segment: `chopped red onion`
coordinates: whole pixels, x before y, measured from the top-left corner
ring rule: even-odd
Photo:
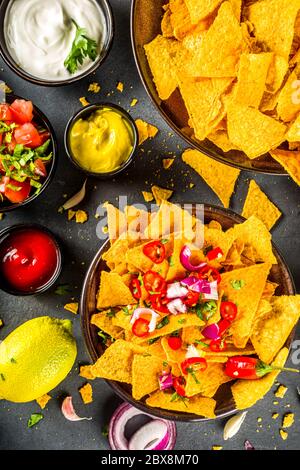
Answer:
[[[183,303],[182,299],[175,299],[173,300],[167,304],[167,307],[171,314],[176,315],[180,313],[185,313],[187,312],[187,308],[185,304]]]
[[[218,285],[217,281],[212,281],[214,282],[209,283],[209,286],[210,292],[206,292],[202,291],[206,300],[218,300],[219,296],[218,291]]]
[[[246,440],[244,444],[245,450],[255,450],[254,446],[253,446],[249,440]]]
[[[166,374],[163,374],[159,376],[159,382],[160,390],[162,391],[171,388],[173,385],[173,380],[171,372]]]
[[[192,272],[196,271],[200,271],[201,269],[207,265],[207,263],[203,262],[197,265],[193,265],[190,261],[190,259],[192,255],[191,249],[186,245],[182,248],[180,255],[180,261],[183,267],[188,271]]]
[[[131,318],[130,323],[132,324],[144,314],[145,315],[151,315],[151,319],[149,325],[149,333],[153,332],[156,329],[157,319],[161,316],[153,310],[149,308],[144,308],[143,307],[135,309]]]
[[[188,346],[187,351],[185,357],[187,359],[193,358],[196,357],[200,357],[200,356],[199,352],[196,347],[193,344]]]
[[[207,339],[216,340],[220,338],[220,329],[218,324],[217,323],[213,323],[215,324],[212,324],[203,329],[201,333]]]
[[[177,283],[170,284],[167,289],[167,297],[168,299],[183,298],[188,294],[188,289],[180,284],[180,282],[175,282]]]

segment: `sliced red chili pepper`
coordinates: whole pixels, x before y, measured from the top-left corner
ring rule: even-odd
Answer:
[[[198,303],[200,295],[199,293],[191,291],[189,291],[187,295],[183,300],[184,304],[190,307],[193,307]]]
[[[158,312],[163,313],[170,313],[168,308],[167,305],[170,301],[171,300],[167,298],[166,293],[161,293],[163,294],[152,295],[150,296],[150,300],[152,308]]]
[[[227,320],[223,319],[218,322],[219,332],[219,336],[221,337],[228,329],[231,325],[231,322]]]
[[[195,369],[197,371],[202,371],[206,370],[207,366],[208,366],[207,362],[204,358],[198,357],[193,357],[187,359],[181,363],[181,369],[184,375],[187,375],[188,373],[188,369],[192,367],[190,366],[196,366]]]
[[[222,258],[224,254],[221,248],[219,247],[216,248],[211,250],[207,253],[207,257],[209,261],[212,261],[216,259]]]
[[[151,294],[154,295],[161,294],[166,291],[167,284],[163,277],[159,275],[159,274],[153,271],[147,271],[144,275],[143,280],[145,289]]]
[[[132,331],[135,336],[140,337],[144,337],[148,335],[149,331],[149,326],[150,322],[147,320],[143,318],[138,318],[134,323],[132,327]]]
[[[171,350],[177,350],[181,348],[182,344],[182,339],[179,337],[173,336],[172,338],[172,336],[168,338],[168,344]]]
[[[215,340],[211,341],[209,347],[212,352],[221,352],[226,350],[227,348],[227,344],[225,340],[219,339],[220,340]]]
[[[283,370],[291,372],[299,373],[299,370],[295,369],[278,367],[266,364],[259,359],[245,356],[236,356],[228,359],[228,360],[225,366],[225,372],[228,376],[236,379],[255,380],[260,378],[274,370]]]
[[[173,386],[177,394],[182,397],[186,397],[185,388],[186,382],[183,376],[179,376],[181,377],[174,377],[173,380]]]
[[[221,276],[218,270],[208,265],[204,267],[197,273],[199,278],[202,279],[206,279],[211,282],[212,281],[217,281],[218,285],[221,281]]]
[[[159,241],[154,241],[144,246],[143,251],[144,254],[152,261],[156,264],[160,264],[164,261],[166,257],[166,253],[165,246]]]
[[[142,292],[141,291],[141,286],[140,282],[137,278],[133,278],[130,283],[130,290],[132,294],[135,299],[141,299]]]
[[[223,319],[232,322],[234,321],[237,315],[238,310],[236,304],[232,302],[226,301],[227,302],[222,302],[220,308],[220,312]]]

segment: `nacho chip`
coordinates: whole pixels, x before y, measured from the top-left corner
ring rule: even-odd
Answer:
[[[262,53],[260,54],[242,54],[239,65],[238,77],[238,81],[233,94],[234,99],[238,104],[258,108],[261,102],[265,90],[268,71],[273,59],[273,53]]]
[[[143,191],[142,192],[143,197],[145,201],[146,202],[150,202],[154,201],[154,197],[152,193],[153,192]]]
[[[91,384],[88,383],[79,389],[79,392],[81,396],[84,403],[85,404],[89,404],[93,402],[93,392]]]
[[[158,132],[158,128],[140,119],[136,119],[135,122],[138,130],[139,140],[139,145],[141,145],[147,140],[150,138],[154,138],[157,134]]]
[[[46,394],[41,397],[37,399],[36,400],[37,404],[39,405],[41,409],[45,409],[48,403],[52,398],[49,394]]]
[[[181,94],[190,117],[196,138],[201,141],[203,140],[214,130],[225,115],[225,110],[221,98],[222,95],[230,85],[233,79],[229,78],[203,78],[194,81],[185,75],[178,74],[179,86]]]
[[[81,366],[80,369],[80,374],[79,372],[80,377],[86,378],[88,380],[94,380],[95,378],[94,374],[92,373],[92,369],[93,365],[88,365],[84,366]]]
[[[113,325],[122,329],[131,331],[132,327],[130,323],[132,312],[132,310],[125,306],[124,310],[122,309],[118,311],[112,319],[112,325]]]
[[[132,395],[134,399],[139,400],[145,396],[155,391],[159,388],[159,375],[161,375],[163,368],[162,359],[151,356],[135,355],[133,360],[132,367]]]
[[[266,83],[268,91],[274,94],[280,89],[283,83],[285,77],[288,71],[289,65],[288,60],[279,55],[275,54],[269,70]]]
[[[160,206],[163,200],[164,201],[168,201],[172,196],[174,191],[166,189],[154,185],[151,189],[157,205]]]
[[[186,380],[187,381],[185,389],[187,396],[192,396],[196,395],[200,393],[202,394],[205,390],[210,389],[213,387],[218,387],[224,383],[231,381],[233,379],[227,376],[224,371],[224,367],[222,363],[210,363],[205,371],[195,371],[193,375],[188,373]]]
[[[278,149],[270,152],[271,156],[279,163],[280,163],[283,167],[289,174],[296,183],[300,186],[300,151],[294,151],[278,150]]]
[[[154,263],[153,262],[150,258],[143,253],[143,251],[144,247],[149,243],[147,242],[143,244],[133,248],[127,251],[126,256],[126,262],[131,264],[137,268],[139,270],[145,272],[150,271]]]
[[[186,150],[182,156],[183,161],[189,165],[201,176],[217,195],[225,207],[229,207],[231,197],[234,191],[235,185],[241,171],[218,162],[210,158],[201,152],[194,150]],[[227,184],[224,184],[225,180]]]
[[[231,387],[232,393],[237,409],[242,410],[250,407],[254,405],[258,400],[262,399],[265,395],[271,388],[277,377],[280,371],[276,370],[257,380],[239,380]],[[289,352],[287,348],[283,348],[278,354],[272,365],[279,367],[283,367],[287,359]]]
[[[118,340],[107,348],[104,353],[92,367],[91,372],[95,377],[127,383],[132,383],[132,365],[134,354],[143,354],[143,349],[137,345],[123,340]]]
[[[128,229],[128,234],[129,240],[133,245],[138,238],[137,234],[144,231],[148,225],[151,219],[151,214],[143,209],[144,205],[143,204],[141,208],[138,204],[137,206],[126,206],[124,211],[126,217]]]
[[[109,238],[112,244],[119,238],[122,233],[126,231],[127,225],[126,218],[123,212],[122,212],[110,203],[106,203],[102,206],[107,209],[108,228]]]
[[[184,0],[170,0],[169,6],[171,14],[170,17],[170,22],[172,27],[173,33],[177,40],[181,40],[189,33],[195,29],[195,25],[192,24],[189,12],[187,8],[186,4]]]
[[[274,119],[262,113],[258,110],[250,107],[238,105],[231,101],[227,106],[227,113],[228,131],[229,139],[244,152],[251,160],[261,156],[280,145],[285,140],[286,126],[280,123]]]
[[[164,326],[156,330],[148,335],[147,338],[148,341],[162,336],[168,335],[184,327],[195,326],[204,326],[205,322],[200,319],[196,314],[179,314],[177,315],[171,315],[168,319],[168,323]],[[133,340],[136,344],[141,344],[146,339],[142,338],[134,337]]]
[[[97,298],[97,308],[100,309],[122,305],[135,304],[136,302],[131,293],[129,288],[125,284],[119,274],[103,271],[102,270],[101,275],[100,286]]]
[[[172,65],[171,58],[169,52],[169,41],[172,41],[160,35],[158,35],[152,42],[144,46],[148,61],[159,96],[163,100],[167,100],[175,90],[177,87],[177,79],[174,68]]]
[[[272,282],[268,280],[266,283],[263,293],[262,298],[270,301],[271,299],[275,294],[275,292],[279,285],[276,283]]]
[[[162,391],[158,391],[153,394],[146,400],[146,404],[151,407],[155,407],[169,410],[178,411],[186,413],[191,413],[202,416],[208,418],[214,418],[215,416],[214,409],[215,411],[216,401],[211,398],[196,396],[186,400],[171,401],[172,397],[172,394],[163,392]]]
[[[186,349],[181,348],[177,350],[174,350],[169,346],[168,341],[169,337],[165,336],[161,338],[161,343],[166,355],[168,361],[176,363],[179,365],[185,360],[186,356]]]
[[[161,24],[162,35],[167,38],[171,38],[174,37],[173,28],[172,26],[170,16],[171,18],[171,10],[168,8],[167,8],[164,14],[162,19]]]
[[[185,0],[185,3],[188,9],[192,23],[196,25],[200,21],[204,19],[213,13],[219,6],[223,0]]]
[[[235,16],[231,3],[225,0],[221,5],[215,20],[204,37],[198,55],[194,57],[194,72],[193,76],[198,77],[235,77],[237,74],[237,64],[244,45],[243,35],[239,22]]]
[[[195,227],[196,221],[194,217],[189,212],[174,204],[172,204],[166,201],[162,201],[159,209],[152,219],[144,234],[146,238],[153,240],[168,236],[172,233],[180,234],[180,233],[184,234],[184,237],[192,240],[194,236],[193,229]]]
[[[172,255],[169,259],[169,269],[168,271],[166,280],[168,281],[172,281],[175,279],[181,278],[185,276],[186,272],[186,270],[183,266],[180,261],[180,254],[183,247],[188,242],[184,239],[175,239],[174,242],[174,246]]]
[[[268,230],[271,230],[272,228],[282,215],[278,208],[270,201],[266,195],[260,188],[254,180],[251,179],[248,192],[243,209],[242,216],[248,218],[254,215],[263,222],[266,226]]]
[[[201,328],[197,326],[193,326],[189,327],[184,327],[182,330],[182,336],[181,336],[183,344],[189,345],[190,344],[194,344],[196,340],[200,340],[204,338],[203,337],[201,333]]]
[[[288,141],[290,142],[294,142],[299,143],[300,139],[300,113],[288,131],[287,136],[286,136]]]
[[[263,362],[270,363],[278,352],[284,345],[292,330],[298,321],[300,314],[300,295],[296,296],[288,296],[274,297],[271,301],[272,310],[259,317],[254,326],[251,337],[251,340],[259,357]]]
[[[216,130],[209,134],[207,138],[224,152],[228,152],[232,150],[239,150],[229,139],[228,135],[227,130]]]
[[[222,274],[221,279],[220,287],[228,298],[228,300],[237,304],[238,308],[238,316],[231,326],[231,331],[235,346],[239,348],[245,348],[251,333],[252,323],[259,304],[271,266],[269,263],[264,263],[232,271]]]
[[[106,315],[111,312],[111,310],[107,310],[107,311],[99,313],[93,315],[91,319],[91,324],[92,324],[98,327],[98,328],[106,333],[115,339],[119,337],[122,330],[120,328],[113,325],[111,316]]]
[[[255,249],[256,255],[256,261],[260,261],[267,262],[273,264],[277,264],[277,260],[273,253],[271,238],[271,235],[262,221],[254,216],[252,216],[242,224],[236,224],[233,228],[228,230],[226,233],[231,235],[230,231],[233,231],[235,240],[242,240],[246,244],[251,246]]]
[[[263,0],[249,5],[249,10],[248,19],[254,26],[254,32],[256,39],[271,51],[288,60],[291,50],[294,34],[294,27],[297,14],[299,10],[299,0]]]
[[[279,117],[282,121],[287,122],[291,122],[296,118],[300,111],[300,100],[298,99],[295,100],[295,83],[298,84],[298,79],[296,73],[292,72],[289,77],[284,86],[281,90],[278,98],[277,111]]]

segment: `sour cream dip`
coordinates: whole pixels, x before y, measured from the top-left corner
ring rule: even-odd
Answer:
[[[71,50],[76,33],[76,27],[72,21],[73,18],[80,28],[85,28],[89,38],[97,42],[99,56],[107,35],[105,17],[98,3],[94,0],[11,0],[7,7],[4,24],[4,35],[7,48],[13,60],[27,73],[37,78],[52,81],[66,80],[81,74],[88,70],[95,63],[87,57],[82,65],[78,65],[77,71],[72,76],[65,67],[64,63]]]

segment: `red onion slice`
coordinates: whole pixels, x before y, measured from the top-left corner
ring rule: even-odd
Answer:
[[[138,415],[145,415],[152,418],[152,416],[146,413],[144,413],[133,407],[130,404],[124,403],[119,406],[113,415],[109,427],[109,442],[112,450],[170,450],[174,449],[177,437],[176,424],[170,421],[154,419],[143,426],[131,437],[130,442],[129,443],[125,436],[125,429],[126,425],[130,419]]]
[[[206,300],[218,300],[219,298],[218,289],[218,285],[217,281],[212,281],[214,282],[209,283],[209,292],[206,292],[202,291]]]
[[[171,388],[173,385],[173,380],[171,372],[166,374],[163,374],[159,376],[159,382],[160,390],[162,391]]]
[[[180,261],[183,267],[188,271],[192,272],[196,271],[200,271],[201,269],[207,265],[207,263],[203,262],[197,265],[193,265],[190,261],[190,259],[192,255],[191,249],[186,245],[182,248],[180,255]]]
[[[215,323],[208,326],[201,331],[202,335],[207,339],[216,340],[220,338],[220,329],[218,324],[216,323]]]

